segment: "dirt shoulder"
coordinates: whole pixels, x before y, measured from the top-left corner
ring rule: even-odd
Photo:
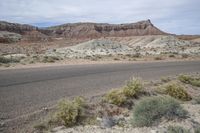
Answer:
[[[143,63],[160,62],[169,62],[186,61],[200,61],[200,58],[196,58],[180,59],[174,58],[162,59],[156,60],[152,58],[140,58],[136,60],[127,61],[129,60],[101,60],[95,61],[83,59],[75,59],[63,60],[52,63],[43,63],[25,64],[16,63],[18,64],[12,64],[8,67],[4,66],[0,66],[0,70],[20,69],[33,68],[50,67],[62,66],[69,65],[75,65],[94,64],[107,64],[124,63]]]

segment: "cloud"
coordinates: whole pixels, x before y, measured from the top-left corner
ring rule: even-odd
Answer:
[[[0,19],[13,22],[24,23],[32,24],[40,26],[45,26],[57,24],[79,22],[92,22],[115,23],[125,23],[134,22],[142,20],[151,19],[154,24],[165,31],[173,33],[182,34],[200,34],[200,22],[198,25],[198,21],[200,21],[200,14],[199,16],[200,8],[197,6],[200,5],[200,0],[136,0],[72,0],[30,0],[32,1],[24,0],[0,0]]]

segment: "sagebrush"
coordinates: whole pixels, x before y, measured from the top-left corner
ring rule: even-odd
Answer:
[[[140,127],[147,126],[151,126],[160,122],[162,118],[164,118],[168,120],[171,120],[177,118],[185,118],[187,113],[181,106],[178,101],[177,102],[174,98],[167,96],[156,96],[154,97],[149,97],[142,100],[134,107],[132,122],[133,125],[136,126]]]
[[[181,75],[177,78],[182,82],[188,84],[190,84],[194,86],[200,87],[200,78],[195,78],[188,75]]]

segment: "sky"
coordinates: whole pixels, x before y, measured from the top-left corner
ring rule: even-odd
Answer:
[[[45,27],[55,25],[67,23],[84,22],[111,23],[117,24],[124,23],[131,23],[139,21],[144,20],[150,19],[153,24],[157,27],[166,32],[176,34],[200,34],[200,0],[0,0],[0,20],[5,21],[20,23],[29,24],[41,27]]]

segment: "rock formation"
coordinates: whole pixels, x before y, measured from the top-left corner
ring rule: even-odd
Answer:
[[[66,24],[62,25],[48,28],[51,32],[51,35],[57,36],[61,37],[60,36],[67,38],[91,38],[110,37],[116,37],[133,36],[152,35],[163,35],[168,34],[160,30],[153,25],[150,20],[146,20],[148,21],[141,21],[136,23],[124,24],[114,24],[88,23],[84,23]]]
[[[59,37],[67,39],[71,38],[84,39],[91,39],[105,37],[118,37],[131,36],[152,35],[163,35],[168,34],[160,30],[153,25],[150,20],[145,20],[147,21],[141,21],[136,23],[124,24],[115,24],[95,23],[82,23],[66,24],[52,27],[42,28],[43,29],[34,26],[23,24],[19,24],[6,22],[4,21],[0,21],[0,31],[5,31],[20,34],[23,36],[22,40],[31,41],[45,41],[52,37],[54,38]]]

